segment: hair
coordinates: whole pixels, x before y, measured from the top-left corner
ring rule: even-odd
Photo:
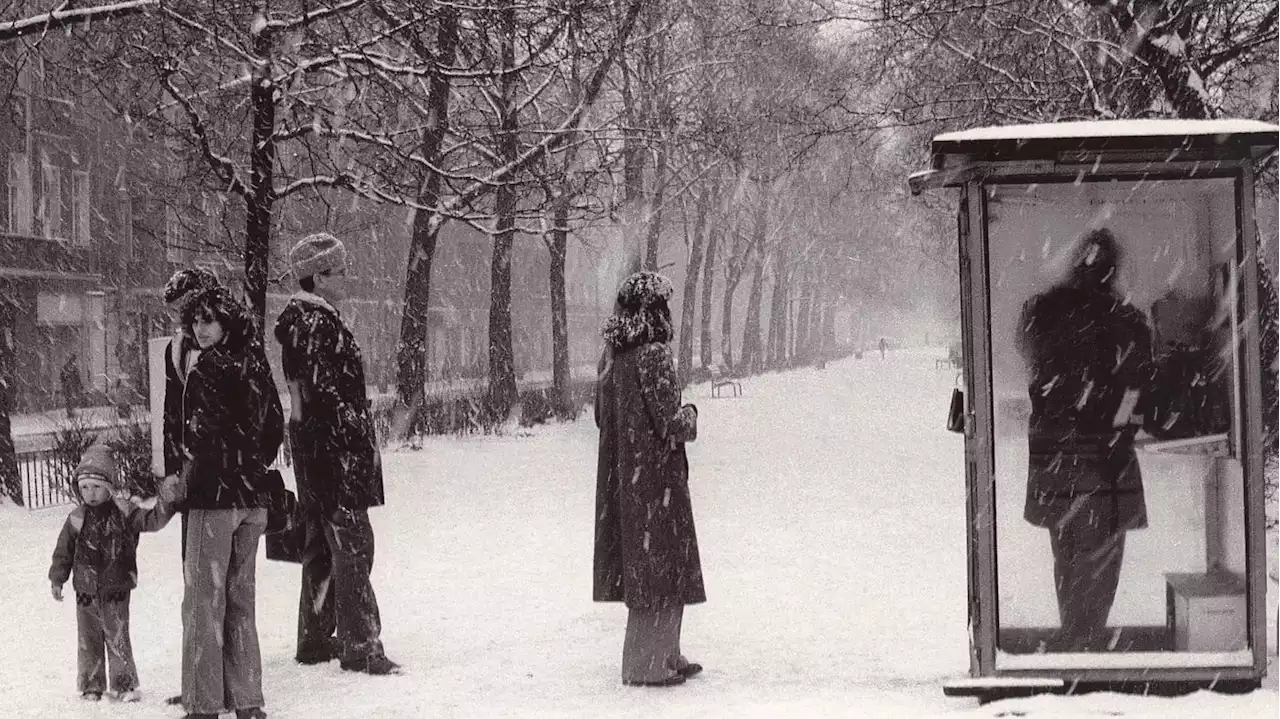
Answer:
[[[240,347],[249,340],[252,327],[247,312],[225,287],[218,287],[201,291],[184,306],[182,313],[182,324],[185,331],[193,335],[192,326],[196,321],[216,321],[222,326],[224,333],[223,343],[231,347]]]

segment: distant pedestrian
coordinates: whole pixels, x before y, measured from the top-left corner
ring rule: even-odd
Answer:
[[[887,341],[884,337],[880,337],[878,343],[879,352],[883,361],[886,357],[887,345]]]
[[[137,587],[136,549],[140,531],[159,531],[172,517],[172,508],[166,496],[171,488],[163,489],[153,508],[144,510],[119,496],[120,480],[113,451],[105,445],[93,445],[84,452],[75,472],[72,489],[78,504],[68,516],[59,535],[49,572],[53,599],[63,601],[63,586],[70,577],[75,591],[78,645],[77,662],[77,686],[84,700],[99,701],[109,687],[119,701],[138,702],[139,679],[133,657],[129,627],[131,591]]]
[[[300,289],[281,312],[273,332],[281,345],[282,365],[291,396],[289,425],[301,519],[305,524],[296,662],[315,665],[338,657],[341,669],[379,675],[399,673],[399,666],[386,657],[381,639],[381,616],[371,580],[375,542],[367,509],[384,504],[380,451],[371,416],[364,362],[357,341],[337,307],[346,296],[347,250],[342,242],[328,233],[317,233],[300,240],[289,253],[291,267]]]
[[[76,417],[77,408],[81,407],[83,402],[83,381],[77,353],[71,353],[59,372],[59,378],[68,420]]]
[[[680,638],[684,606],[706,601],[688,483],[688,465],[684,444],[696,438],[697,407],[680,403],[680,387],[671,352],[672,323],[668,303],[673,288],[667,278],[652,272],[640,272],[626,279],[619,290],[614,314],[603,327],[605,345],[598,376],[595,411],[599,432],[593,595],[595,601],[623,601],[629,610],[623,650],[622,679],[626,685],[669,686],[683,683],[703,668],[682,656]]]

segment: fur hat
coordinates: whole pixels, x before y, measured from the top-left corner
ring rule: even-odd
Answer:
[[[331,234],[322,232],[310,235],[302,239],[290,250],[289,259],[293,275],[299,279],[313,276],[322,272],[344,268],[347,262],[347,252],[343,243]]]
[[[77,488],[82,481],[96,481],[102,484],[108,489],[113,491],[119,488],[119,477],[114,452],[109,446],[102,444],[94,444],[85,450],[75,471],[75,477]]]
[[[639,271],[626,278],[618,290],[617,301],[622,309],[632,311],[650,308],[662,302],[668,302],[673,292],[673,286],[670,280],[665,276],[653,271]]]
[[[166,304],[177,304],[179,312],[191,298],[200,291],[220,286],[218,279],[210,272],[202,268],[184,268],[174,273],[166,283],[163,292],[163,299]]]
[[[669,342],[673,334],[672,321],[667,303],[673,290],[670,280],[663,275],[650,271],[643,271],[632,274],[622,283],[617,295],[617,305],[612,316],[607,319],[602,329],[603,338],[616,352],[644,344]]]

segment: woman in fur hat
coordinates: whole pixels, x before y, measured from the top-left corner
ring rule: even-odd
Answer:
[[[680,404],[680,388],[669,343],[673,333],[668,301],[673,290],[669,279],[654,272],[639,272],[627,278],[619,290],[615,311],[603,328],[605,349],[597,385],[596,420],[600,431],[594,564],[594,601],[623,601],[629,609],[621,677],[627,685],[669,686],[679,684],[702,669],[681,656],[680,633],[684,605],[706,601],[688,485],[688,464],[683,444],[696,438],[697,407]]]

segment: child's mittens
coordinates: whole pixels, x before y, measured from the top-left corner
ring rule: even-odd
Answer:
[[[63,601],[63,594],[62,585],[57,583],[51,583],[51,594],[54,599],[59,602]]]

